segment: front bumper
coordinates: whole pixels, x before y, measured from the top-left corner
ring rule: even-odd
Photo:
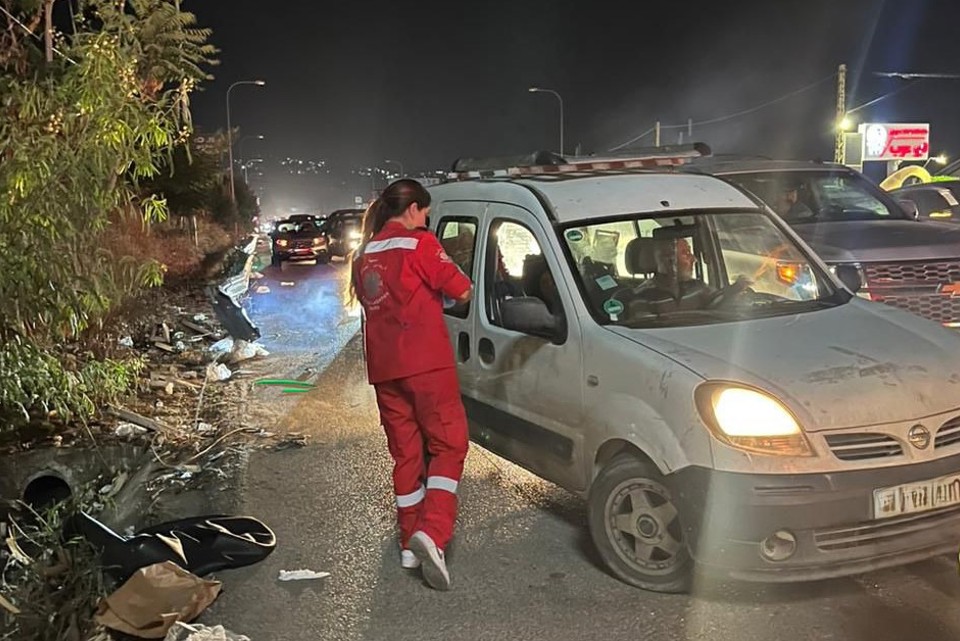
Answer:
[[[287,261],[306,260],[314,260],[328,256],[328,250],[326,246],[317,246],[315,247],[295,248],[275,249],[274,254],[278,259]]]
[[[934,461],[889,468],[834,473],[766,475],[720,472],[694,466],[674,473],[670,480],[693,557],[704,569],[742,580],[773,582],[808,581],[851,575],[923,560],[934,556],[957,551],[960,541],[960,506],[905,516],[876,520],[873,516],[873,489],[936,478],[960,471],[960,455]],[[762,542],[780,529],[793,533],[797,542],[795,553],[784,561],[770,561],[761,554]]]

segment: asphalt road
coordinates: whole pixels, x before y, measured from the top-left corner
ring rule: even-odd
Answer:
[[[280,543],[274,555],[255,567],[223,573],[224,593],[203,619],[209,624],[221,624],[256,641],[511,639],[581,640],[775,640],[936,641],[960,638],[960,582],[954,558],[940,558],[916,565],[853,578],[793,586],[698,583],[690,595],[657,595],[628,587],[605,573],[590,545],[582,501],[473,445],[461,489],[462,508],[457,537],[448,554],[454,584],[451,593],[436,593],[423,586],[416,573],[401,570],[393,534],[394,509],[390,483],[390,464],[370,388],[366,385],[359,342],[353,339],[358,324],[335,293],[342,292],[346,268],[336,264],[267,274],[271,293],[254,295],[253,315],[273,353],[267,364],[278,374],[310,373],[317,387],[305,396],[258,398],[276,409],[269,430],[306,432],[310,444],[302,449],[255,453],[249,458],[240,499],[244,512],[264,519],[275,529]],[[277,582],[278,571],[303,568],[331,573],[327,579],[293,583]],[[279,278],[297,285],[281,287]]]

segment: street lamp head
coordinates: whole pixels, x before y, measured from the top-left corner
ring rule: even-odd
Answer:
[[[537,87],[530,87],[528,90],[528,92],[533,93],[539,92],[541,88]]]
[[[255,80],[254,83],[255,84],[259,86],[265,86],[266,82],[263,80]]]
[[[933,159],[937,164],[944,165],[948,164],[949,159],[946,154],[940,154]]]
[[[849,131],[854,128],[855,122],[853,118],[849,115],[843,117],[838,124],[840,131]]]

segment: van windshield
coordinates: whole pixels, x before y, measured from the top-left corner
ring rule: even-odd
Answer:
[[[851,296],[839,288],[818,268],[767,214],[756,212],[712,213],[664,217],[632,217],[595,224],[575,224],[560,231],[586,302],[599,322],[633,327],[702,324],[810,311],[847,302]]]

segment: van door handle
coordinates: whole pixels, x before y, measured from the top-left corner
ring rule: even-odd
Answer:
[[[460,332],[458,336],[458,355],[460,363],[466,363],[470,358],[470,342],[469,335],[465,332]]]
[[[478,348],[478,352],[480,360],[487,365],[493,364],[495,360],[495,348],[493,342],[485,337],[479,340]]]

